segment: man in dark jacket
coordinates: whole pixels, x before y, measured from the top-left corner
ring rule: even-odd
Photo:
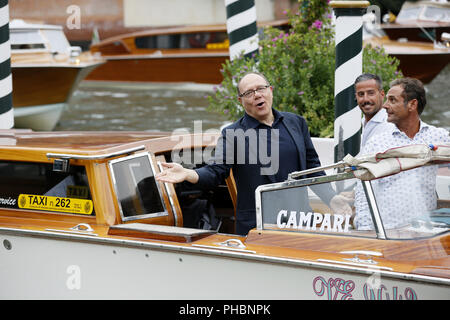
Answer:
[[[234,123],[223,130],[217,144],[214,160],[211,164],[195,170],[187,169],[176,163],[166,163],[162,165],[168,169],[157,175],[157,180],[172,183],[177,183],[185,181],[195,184],[202,189],[212,188],[220,183],[227,177],[232,168],[237,188],[236,233],[243,235],[256,226],[255,203],[255,190],[259,185],[285,181],[291,172],[308,169],[321,166],[318,155],[313,145],[305,119],[298,115],[286,112],[280,112],[272,108],[273,96],[273,88],[261,73],[251,72],[243,76],[237,87],[239,100],[245,111],[245,115]],[[324,175],[324,171],[310,175],[312,176]],[[329,204],[329,198],[324,201]]]

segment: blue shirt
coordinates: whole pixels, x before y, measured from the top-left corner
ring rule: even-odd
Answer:
[[[261,181],[258,185],[263,184],[274,183],[286,180],[289,173],[300,170],[300,163],[297,148],[283,121],[284,116],[279,112],[277,110],[273,109],[274,120],[271,127],[262,123],[245,113],[244,119],[248,122],[249,128],[256,129],[258,141],[257,148],[258,156],[258,165],[262,168],[277,168],[273,174],[269,174],[261,175]],[[261,163],[261,155],[271,159],[272,163]],[[267,147],[266,149],[259,139],[266,138],[266,143]],[[278,148],[276,145],[272,146],[272,142],[278,143]],[[277,165],[272,162],[277,160]]]
[[[210,164],[196,170],[199,176],[197,187],[204,189],[209,189],[218,185],[229,175],[232,168],[237,190],[236,219],[236,233],[245,234],[256,226],[255,203],[255,191],[258,186],[264,184],[285,181],[289,172],[319,167],[320,161],[313,145],[305,119],[298,115],[287,112],[282,112],[272,109],[274,120],[272,127],[262,124],[257,120],[246,114],[240,119],[223,130],[216,147],[215,157]],[[326,173],[318,172],[309,176],[319,176]],[[278,141],[274,146],[274,143],[278,136]]]

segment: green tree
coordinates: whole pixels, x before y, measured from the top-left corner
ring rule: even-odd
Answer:
[[[251,70],[262,72],[274,87],[274,107],[282,111],[288,111],[300,114],[306,119],[312,136],[327,137],[333,137],[334,111],[334,88],[335,54],[334,29],[331,19],[331,9],[325,0],[301,0],[298,12],[293,13],[287,12],[291,29],[287,32],[271,27],[264,28],[264,35],[259,42],[260,48],[258,56],[254,58],[239,57],[222,65],[222,72],[224,79],[221,84],[214,88],[214,93],[208,96],[210,110],[225,114],[232,122],[245,114],[242,106],[238,103],[236,87],[237,82],[243,74]],[[363,71],[378,74],[382,79],[387,91],[389,82],[393,79],[401,75],[398,69],[399,61],[385,53],[383,48],[366,46],[363,51]]]

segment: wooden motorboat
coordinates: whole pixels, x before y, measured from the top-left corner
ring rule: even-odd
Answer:
[[[16,128],[30,128],[34,130],[48,131],[53,129],[57,123],[74,90],[82,79],[97,66],[104,62],[101,58],[94,57],[89,53],[82,53],[80,47],[71,47],[64,34],[61,26],[34,24],[27,23],[22,20],[13,20],[10,24],[11,60],[11,68],[13,84],[13,96],[14,120]]]
[[[197,25],[155,29],[131,33],[109,38],[92,45],[90,49],[92,53],[100,53],[107,62],[89,74],[85,80],[122,81],[165,82],[189,82],[215,84],[220,83],[223,79],[220,69],[225,61],[229,59],[229,44],[226,25]],[[287,26],[288,20],[278,20],[276,21],[258,23],[259,28],[269,25],[283,27]]]
[[[430,42],[441,41],[443,32],[450,33],[450,3],[446,2],[424,1],[405,1],[398,15],[393,22],[383,23],[379,26],[391,40],[406,39],[409,41],[421,41]]]
[[[431,82],[450,61],[450,43],[448,38],[450,30],[450,4],[427,1],[410,2],[406,1],[403,5],[399,13],[394,22],[388,23],[374,24],[375,15],[371,14],[366,15],[364,24],[365,38],[363,43],[383,47],[386,53],[398,59],[400,62],[399,68],[402,72],[404,76],[416,78],[425,83]]]
[[[437,46],[429,42],[391,40],[385,36],[383,37],[374,37],[364,40],[364,44],[371,44],[372,47],[380,47],[384,48],[385,52],[399,60],[399,68],[402,72],[404,76],[420,79],[424,84],[431,82],[447,65],[450,61],[450,47]]]
[[[183,185],[164,184],[156,181],[153,176],[162,169],[160,161],[178,161],[189,167],[201,166],[217,140],[219,134],[170,135],[162,133],[136,132],[53,132],[1,131],[0,136],[0,278],[2,299],[247,299],[450,299],[450,235],[447,223],[428,221],[380,234],[374,231],[354,230],[345,215],[335,211],[333,226],[314,217],[325,217],[331,210],[311,194],[310,199],[314,216],[310,229],[298,225],[288,212],[289,220],[281,220],[279,204],[286,205],[296,199],[289,194],[319,183],[345,185],[354,180],[354,176],[345,172],[318,178],[291,180],[278,184],[262,186],[257,189],[257,227],[244,236],[234,235],[234,207],[236,192],[232,175],[218,187],[206,193]],[[205,214],[200,204],[211,203],[221,223],[207,227],[190,225],[193,216]],[[448,179],[441,203],[442,210],[449,210]],[[297,211],[305,204],[293,202]],[[205,289],[206,278],[214,284]]]

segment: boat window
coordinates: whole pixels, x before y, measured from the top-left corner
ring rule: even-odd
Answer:
[[[70,165],[66,172],[54,171],[52,163],[40,163],[0,161],[0,207],[7,208],[48,211],[63,213],[90,215],[95,215],[85,167],[81,166]]]
[[[144,49],[168,49],[179,48],[180,35],[159,35],[155,36],[151,36],[137,37],[135,40],[135,44],[137,48]]]
[[[11,49],[13,50],[18,49],[16,50],[31,49],[45,49],[45,40],[39,30],[31,30],[27,31],[15,31],[10,33],[10,37]]]
[[[53,52],[64,53],[68,53],[68,49],[70,45],[62,30],[42,30],[42,31],[44,35],[48,40],[50,44],[51,51]]]
[[[224,43],[227,39],[227,32],[200,32],[198,33],[183,34],[161,35],[137,37],[135,40],[135,44],[137,48],[144,49],[175,49],[206,48],[208,44],[217,43]]]
[[[355,212],[354,201],[354,192],[358,179],[349,179],[334,181],[326,176],[319,179],[307,179],[262,186],[257,189],[257,217],[261,222],[260,227],[264,229],[279,230],[290,232],[301,232],[324,233],[376,237],[376,233],[372,231],[359,231],[354,226],[354,216]]]
[[[450,22],[450,8],[449,8],[426,6],[426,7],[422,14],[421,19],[421,20],[434,21],[446,22]]]
[[[114,179],[113,180],[120,211],[123,221],[162,216],[169,215],[162,199],[162,194],[158,184],[154,177],[154,165],[153,160],[148,153],[139,154],[114,160],[109,162]]]
[[[399,13],[396,19],[396,22],[399,23],[405,22],[411,20],[417,20],[419,17],[420,12],[422,11],[422,7],[418,6],[420,7],[417,7],[403,8]]]

